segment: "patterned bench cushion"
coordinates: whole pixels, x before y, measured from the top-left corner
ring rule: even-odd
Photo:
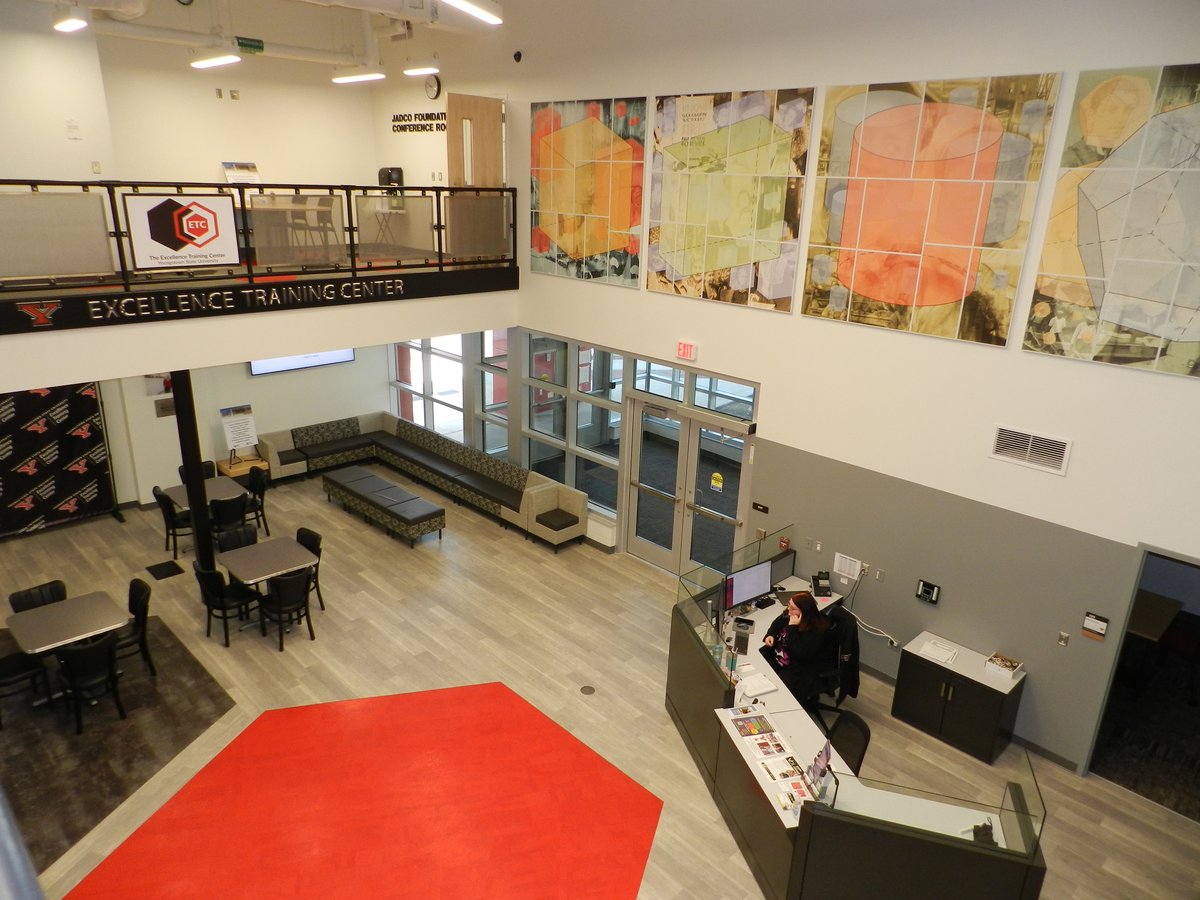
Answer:
[[[357,416],[310,425],[297,427],[292,429],[293,445],[299,449],[307,448],[311,445],[360,436],[359,422]]]

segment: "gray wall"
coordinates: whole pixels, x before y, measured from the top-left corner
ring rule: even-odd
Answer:
[[[752,500],[767,505],[769,513],[752,512],[748,526],[772,531],[795,523],[798,575],[832,568],[835,551],[871,564],[850,607],[860,618],[889,632],[904,645],[924,629],[986,654],[996,650],[1024,661],[1028,674],[1016,727],[1017,737],[1075,769],[1088,762],[1138,577],[1142,550],[763,440],[756,441]],[[894,678],[900,655],[883,640],[863,635],[862,663]],[[1110,618],[1109,637],[1100,643],[1081,636],[1080,629],[1086,610]],[[941,586],[940,604],[933,607],[913,598],[919,577]],[[806,546],[805,537],[823,543],[820,554]],[[1066,648],[1057,645],[1059,631],[1072,635]],[[850,588],[834,576],[834,590],[845,594]]]

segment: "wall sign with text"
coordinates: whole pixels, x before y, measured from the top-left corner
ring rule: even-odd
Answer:
[[[239,261],[236,224],[232,197],[223,195],[138,195],[123,195],[136,269],[153,269],[206,266],[237,265]]]

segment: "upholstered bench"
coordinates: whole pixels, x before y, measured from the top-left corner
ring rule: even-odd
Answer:
[[[322,475],[323,488],[329,500],[339,502],[347,511],[354,512],[379,525],[390,535],[399,535],[409,541],[411,547],[415,547],[416,540],[437,530],[440,540],[445,524],[445,509],[421,498],[397,484],[360,466],[349,466]]]

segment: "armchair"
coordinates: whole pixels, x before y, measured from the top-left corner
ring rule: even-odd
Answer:
[[[528,504],[528,517],[525,528],[528,533],[549,543],[557,550],[560,545],[574,539],[581,539],[587,535],[587,494],[557,482],[550,482],[527,491],[524,505]]]

